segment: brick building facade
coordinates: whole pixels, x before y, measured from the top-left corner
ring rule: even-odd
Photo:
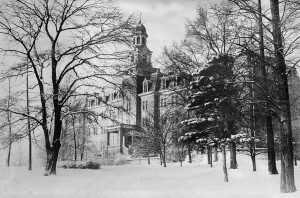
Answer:
[[[180,77],[175,75],[162,73],[159,69],[153,67],[151,59],[152,57],[152,53],[147,46],[147,37],[148,37],[145,26],[139,21],[133,32],[132,43],[132,50],[129,54],[130,61],[132,65],[132,69],[135,75],[124,79],[124,83],[129,83],[133,89],[127,90],[121,93],[117,91],[113,91],[108,95],[99,99],[96,92],[94,97],[88,97],[87,101],[88,107],[99,114],[104,114],[96,127],[95,124],[88,126],[89,130],[97,131],[90,133],[90,141],[94,142],[97,148],[97,154],[105,155],[113,153],[128,153],[128,150],[138,136],[141,132],[141,128],[147,119],[147,113],[152,112],[158,119],[160,114],[168,105],[174,105],[180,100],[173,90],[174,89],[178,90],[183,81]],[[110,106],[119,107],[119,108],[108,107]],[[125,108],[126,112],[120,110]],[[100,101],[104,99],[104,103]]]

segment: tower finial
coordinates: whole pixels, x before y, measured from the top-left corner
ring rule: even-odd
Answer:
[[[140,11],[140,18],[139,23],[141,23],[141,19],[142,13]]]

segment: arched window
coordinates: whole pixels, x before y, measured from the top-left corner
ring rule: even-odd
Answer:
[[[162,77],[164,78],[161,78],[161,89],[166,89],[166,78]]]
[[[137,44],[140,44],[140,37],[137,37]]]
[[[148,88],[148,82],[146,78],[143,83],[143,92],[148,92],[149,91]]]
[[[144,44],[146,44],[146,40],[145,37],[142,37],[142,44],[146,45]]]

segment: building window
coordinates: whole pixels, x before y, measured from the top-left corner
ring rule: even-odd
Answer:
[[[162,89],[166,89],[166,78],[162,78],[161,81],[161,87]]]
[[[142,104],[144,104],[142,106],[142,110],[145,110],[145,102],[144,100]]]
[[[133,46],[135,43],[135,36],[133,39]]]
[[[142,126],[146,126],[150,123],[149,122],[148,118],[142,118]]]
[[[93,99],[91,100],[90,101],[90,107],[91,107],[95,105],[95,100]]]
[[[146,78],[145,79],[143,83],[143,92],[148,92],[149,91],[148,88],[148,82]]]
[[[119,144],[119,140],[118,142],[119,138],[118,133],[109,133],[109,146],[114,146]]]
[[[143,62],[146,63],[147,62],[146,55],[143,55]]]
[[[140,37],[137,37],[137,44],[140,44]]]
[[[174,86],[178,86],[178,76],[176,75],[174,83]]]
[[[93,130],[95,136],[98,135],[98,131],[96,127],[94,127]]]
[[[142,37],[142,44],[146,45],[144,44],[146,44],[146,40],[145,37]]]
[[[145,104],[145,109],[148,110],[148,101],[146,101]]]
[[[131,109],[131,102],[129,100],[127,103],[127,108],[126,106],[127,111],[130,111]]]
[[[165,99],[161,98],[160,107],[163,107],[164,100]]]
[[[98,95],[97,101],[97,105],[100,105],[101,101],[101,99]]]

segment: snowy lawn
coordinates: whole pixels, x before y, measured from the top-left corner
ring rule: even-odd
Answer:
[[[112,198],[147,198],[151,197],[156,198],[191,198],[195,197],[202,198],[210,197],[225,198],[270,198],[274,197],[293,198],[300,198],[300,165],[295,167],[296,186],[298,190],[296,193],[283,194],[279,192],[279,175],[268,175],[267,170],[267,160],[257,160],[257,172],[252,172],[250,157],[242,155],[238,155],[238,160],[239,168],[236,170],[229,170],[229,183],[223,182],[222,161],[215,163],[213,168],[209,167],[204,161],[191,164],[184,163],[182,168],[179,163],[168,164],[167,168],[162,167],[156,163],[152,165],[105,166],[98,170],[62,169],[58,169],[56,176],[43,176],[43,167],[33,167],[33,171],[27,171],[27,167],[0,167],[0,197],[17,197],[24,198],[31,197],[42,198],[46,197],[65,198],[87,198],[91,197]],[[278,168],[280,171],[280,165],[278,164]]]

